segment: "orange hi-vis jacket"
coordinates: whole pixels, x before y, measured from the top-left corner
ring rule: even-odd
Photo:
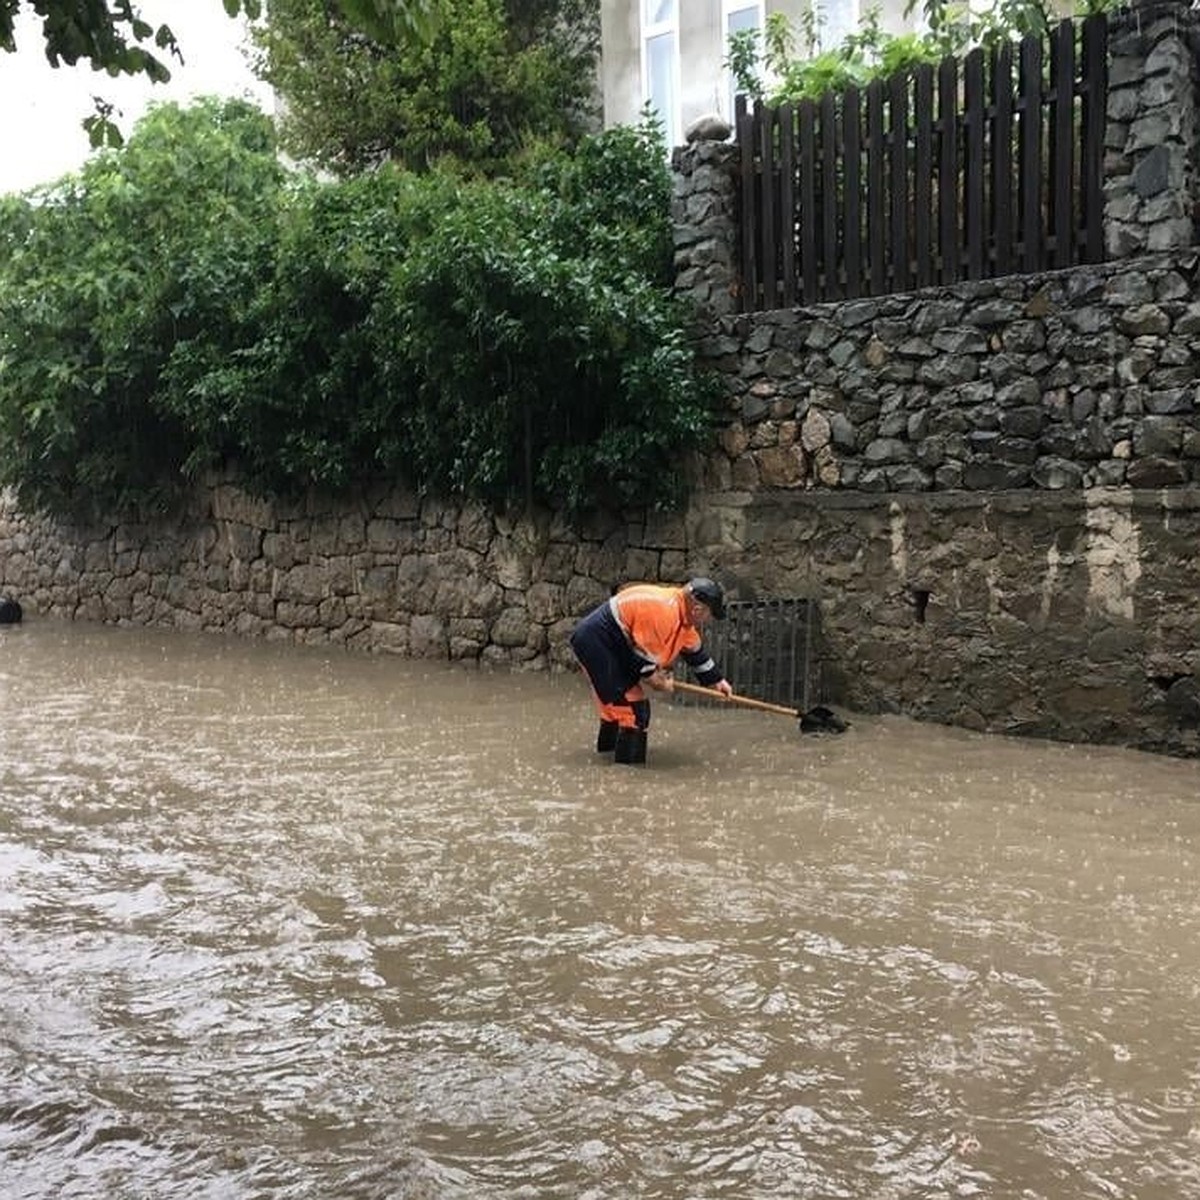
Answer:
[[[720,680],[723,674],[703,649],[700,631],[688,621],[686,593],[683,588],[646,584],[633,584],[622,589],[608,600],[609,608],[637,657],[645,662],[642,675],[658,668],[667,669],[681,656],[701,682],[707,684]]]
[[[724,676],[703,646],[699,630],[689,622],[686,591],[682,588],[648,584],[633,584],[622,589],[587,614],[571,634],[570,645],[591,683],[602,721],[643,729],[649,724],[650,706],[640,685],[643,679],[658,669],[668,669],[677,658],[682,658],[703,685],[715,686]]]

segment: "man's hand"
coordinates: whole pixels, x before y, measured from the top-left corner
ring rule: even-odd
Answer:
[[[733,695],[733,689],[727,680],[722,679],[712,686],[713,690],[721,694],[723,697],[728,698]]]
[[[642,682],[648,687],[655,691],[674,692],[674,676],[660,669],[643,678]]]

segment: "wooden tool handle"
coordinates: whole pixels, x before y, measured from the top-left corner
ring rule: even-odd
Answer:
[[[735,694],[727,697],[711,688],[676,680],[674,684],[674,691],[697,696],[701,696],[719,703],[728,703],[739,706],[775,713],[797,719],[802,715],[798,710],[775,704]]]

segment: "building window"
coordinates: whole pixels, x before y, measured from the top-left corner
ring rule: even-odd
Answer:
[[[859,23],[860,9],[858,0],[825,0],[817,5],[819,16],[819,29],[818,38],[821,51],[833,50],[839,47],[847,36],[856,31]]]
[[[763,0],[722,0],[724,40],[722,59],[728,54],[729,38],[734,34],[749,30],[760,31],[764,28]],[[725,81],[724,94],[725,116],[732,122],[736,114],[735,104],[738,85],[730,72],[724,69]]]
[[[682,141],[681,128],[678,39],[678,0],[642,0],[642,73],[644,98],[661,121],[668,150]]]

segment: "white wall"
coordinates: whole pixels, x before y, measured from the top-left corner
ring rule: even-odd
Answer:
[[[726,53],[722,0],[679,0],[680,131],[701,115],[718,112],[730,119],[727,81],[722,65]],[[646,95],[642,78],[640,13],[642,0],[601,0],[602,57],[601,74],[605,126],[637,121]],[[904,0],[882,0],[882,26],[895,33],[913,24],[903,18]],[[765,0],[765,13],[782,12],[790,17],[797,28],[810,0]],[[859,8],[865,8],[870,0],[859,0]]]

